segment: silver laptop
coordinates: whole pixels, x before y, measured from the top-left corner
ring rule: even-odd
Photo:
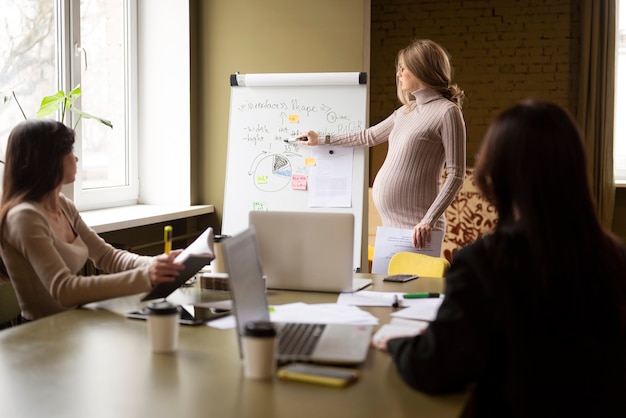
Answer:
[[[279,337],[278,362],[283,363],[295,361],[335,364],[360,364],[366,360],[373,329],[372,325],[342,324],[326,324],[276,323]],[[222,248],[225,262],[229,272],[229,283],[237,327],[240,353],[242,357],[241,337],[245,323],[252,321],[270,321],[270,316],[263,277],[263,271],[259,257],[257,238],[254,227],[250,227],[241,233],[223,242]],[[293,333],[299,334],[297,338],[301,341],[309,341],[305,344],[290,344]]]
[[[260,249],[260,255],[266,277],[268,288],[276,289],[333,292],[351,292],[359,290],[371,284],[371,279],[354,277],[353,257],[354,235],[354,214],[348,213],[264,211],[250,211],[249,216],[249,225],[255,228]]]

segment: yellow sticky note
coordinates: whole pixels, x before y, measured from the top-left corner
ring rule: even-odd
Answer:
[[[316,159],[313,157],[308,157],[306,158],[305,159],[305,166],[315,166],[316,164]]]
[[[268,175],[257,175],[256,178],[256,183],[259,184],[267,184],[268,177],[266,176]]]
[[[292,115],[288,115],[288,122],[291,123],[299,123],[299,115],[295,114],[290,114]]]

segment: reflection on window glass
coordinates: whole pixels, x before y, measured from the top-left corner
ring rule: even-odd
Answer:
[[[26,116],[30,118],[35,116],[43,96],[55,93],[57,89],[57,74],[55,66],[55,0],[2,0],[0,19],[0,89],[3,98],[13,91]],[[14,99],[0,103],[0,128],[1,154],[3,157],[7,138],[12,128],[25,118]]]
[[[123,186],[128,184],[126,163],[127,159],[126,132],[126,100],[124,95],[125,71],[125,20],[123,0],[81,0],[81,46],[83,51],[81,68],[82,110],[94,115],[110,120],[113,124],[113,129],[92,121],[81,123],[82,135],[82,151],[81,156],[83,189]]]

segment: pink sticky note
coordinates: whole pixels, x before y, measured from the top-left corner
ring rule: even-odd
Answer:
[[[295,190],[307,190],[307,176],[303,174],[293,174],[292,177],[292,189]]]

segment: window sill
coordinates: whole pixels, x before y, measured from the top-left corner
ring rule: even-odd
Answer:
[[[81,212],[81,216],[87,225],[91,227],[96,233],[102,233],[142,226],[150,224],[212,213],[214,212],[214,205],[199,205],[180,207],[149,205],[134,205],[121,207],[85,211]]]

